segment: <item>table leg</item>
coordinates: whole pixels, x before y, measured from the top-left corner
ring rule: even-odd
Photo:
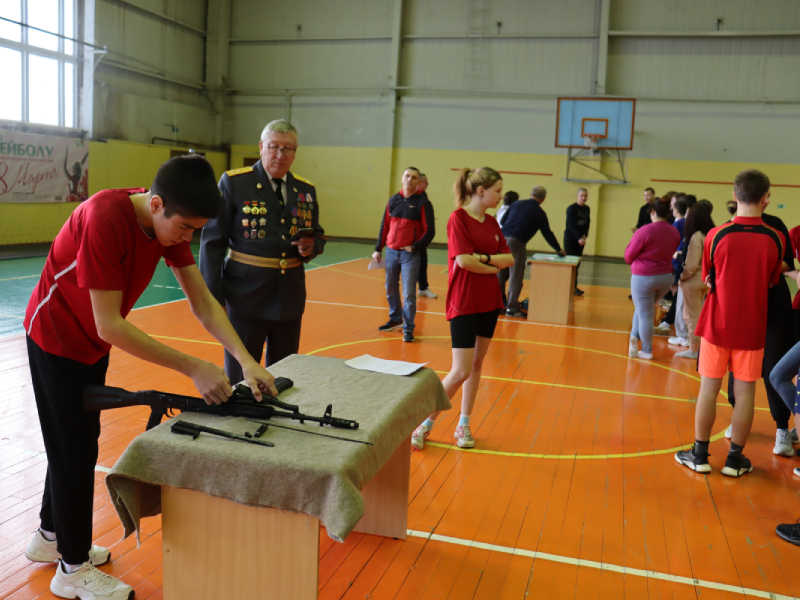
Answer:
[[[571,270],[569,300],[569,312],[574,312],[574,290],[576,289],[577,285],[576,277],[577,273],[577,267],[572,265]]]
[[[317,600],[318,586],[319,544],[319,519],[305,514],[287,512],[271,508],[247,506],[197,491],[162,486],[163,591],[165,600],[218,600],[224,598],[268,598],[272,600]]]
[[[410,470],[410,457],[411,451],[410,436],[400,446],[375,477],[367,483],[361,491],[365,504],[365,514],[353,530],[359,532],[401,539],[406,539],[407,531],[408,501]]]

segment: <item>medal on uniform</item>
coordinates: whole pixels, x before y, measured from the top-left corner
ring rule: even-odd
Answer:
[[[251,211],[249,204],[249,201],[245,201],[244,204],[245,205],[243,209],[244,214],[250,215]]]
[[[309,193],[307,194],[306,195],[307,201],[308,203],[312,203],[313,202],[313,198],[311,194]]]
[[[266,234],[265,229],[264,231],[263,229],[258,231],[258,238],[261,239],[265,238]]]
[[[251,228],[255,228],[257,225],[257,220],[254,218],[253,218],[250,223]]]
[[[262,217],[262,218],[259,219],[259,224],[262,228],[263,227],[265,226],[267,221],[266,219]]]
[[[246,227],[249,227],[249,219],[245,218],[246,219],[242,219],[242,225]]]
[[[257,231],[254,229],[253,228],[250,232],[250,235],[252,239],[255,239],[257,235]]]
[[[257,183],[257,189],[261,189],[262,188],[262,184],[261,183]]]
[[[297,223],[297,219],[296,218],[292,218],[292,223],[295,224]]]
[[[259,211],[261,215],[263,215],[267,214],[267,210],[263,201],[259,210]]]
[[[244,234],[245,239],[249,239],[249,231],[245,231]]]

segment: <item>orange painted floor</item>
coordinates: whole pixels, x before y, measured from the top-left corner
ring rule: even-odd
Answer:
[[[627,289],[585,286],[586,296],[577,300],[573,326],[548,326],[501,319],[487,358],[472,423],[477,450],[465,452],[450,445],[458,411],[450,411],[437,424],[424,451],[413,452],[407,541],[355,534],[339,545],[322,535],[319,588],[322,599],[430,599],[783,598],[800,596],[800,550],[775,537],[775,525],[800,518],[799,481],[791,472],[800,460],[773,457],[774,426],[759,382],[755,424],[745,452],[757,469],[750,475],[736,481],[719,475],[729,444],[722,436],[732,413],[722,395],[711,449],[714,472],[706,478],[674,463],[674,449],[692,443],[694,403],[699,385],[692,361],[673,358],[664,338],[656,338],[654,362],[627,359],[627,337],[632,311]],[[443,377],[450,365],[449,329],[443,313],[446,275],[432,267],[431,284],[440,299],[419,298],[415,344],[403,344],[400,333],[380,334],[376,327],[387,320],[381,273],[367,272],[365,259],[308,272],[308,301],[300,352],[346,358],[368,353],[379,357],[426,362]],[[16,337],[0,344],[0,599],[52,598],[48,588],[54,566],[28,562],[23,551],[36,526],[46,464],[27,368],[23,338]],[[137,599],[162,598],[160,518],[146,520],[141,548],[130,538],[121,541],[121,526],[98,470],[95,503],[95,543],[111,547],[113,561],[102,569],[135,586]],[[222,351],[193,319],[185,301],[133,311],[129,320],[168,345],[222,364]],[[113,351],[108,385],[193,394],[189,379]],[[139,408],[104,412],[99,467],[111,467],[130,441],[144,430],[147,412]]]

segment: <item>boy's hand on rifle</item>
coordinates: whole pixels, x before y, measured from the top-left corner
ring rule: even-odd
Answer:
[[[195,386],[200,393],[207,404],[221,404],[225,402],[229,399],[233,392],[231,385],[223,369],[212,363],[200,360],[197,363],[190,376]]]
[[[262,392],[274,397],[278,397],[278,391],[275,386],[275,377],[268,371],[258,363],[251,359],[251,360],[241,364],[244,381],[250,388],[256,400],[261,402],[262,398]]]

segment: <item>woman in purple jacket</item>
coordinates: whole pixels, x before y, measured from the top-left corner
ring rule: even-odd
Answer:
[[[625,260],[631,267],[631,293],[635,308],[629,345],[629,358],[653,359],[652,343],[654,324],[655,305],[670,289],[672,282],[672,257],[681,240],[677,229],[670,225],[667,220],[670,208],[668,203],[655,200],[651,210],[651,223],[642,227],[635,232],[625,251]],[[638,345],[640,339],[643,344],[640,352]]]

